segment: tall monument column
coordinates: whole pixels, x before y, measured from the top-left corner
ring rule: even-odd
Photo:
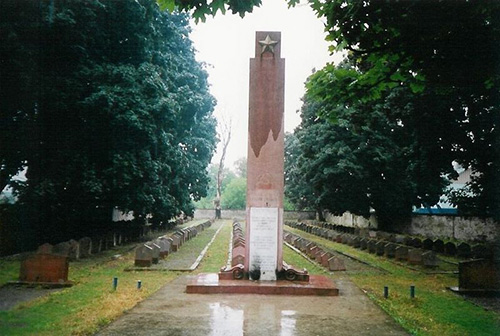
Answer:
[[[285,60],[280,56],[281,46],[281,32],[256,32],[255,45],[255,58],[250,59],[249,117],[247,171],[246,242],[245,270],[253,280],[277,280],[277,272],[282,271],[283,261],[282,253],[283,221],[284,167],[284,80]]]
[[[223,266],[218,274],[210,273],[202,273],[192,277],[185,288],[187,293],[211,294],[220,293],[291,295],[321,295],[335,296],[339,293],[331,279],[322,275],[309,275],[306,269],[299,270],[283,261],[283,208],[284,186],[284,75],[285,61],[280,57],[281,43],[281,32],[256,32],[255,41],[255,57],[250,60],[249,125],[248,132],[246,231],[244,238],[240,223],[233,223],[233,238],[231,242],[231,257],[227,265]]]

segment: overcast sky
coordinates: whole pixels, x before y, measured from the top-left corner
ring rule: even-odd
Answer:
[[[193,31],[191,35],[196,50],[198,60],[207,63],[211,93],[217,100],[215,114],[218,119],[232,119],[232,139],[228,148],[226,166],[232,167],[233,162],[247,154],[248,112],[249,60],[254,57],[254,45],[255,31],[281,31],[281,57],[285,59],[286,66],[285,77],[285,131],[291,132],[300,122],[299,110],[304,92],[304,82],[311,73],[313,68],[320,69],[328,62],[337,62],[341,59],[329,55],[327,43],[324,39],[325,35],[323,22],[317,17],[307,4],[288,9],[285,0],[264,0],[262,6],[243,18],[228,12],[224,15],[217,14],[215,18],[207,18],[206,22],[192,23]],[[217,162],[220,157],[220,149],[212,161]]]

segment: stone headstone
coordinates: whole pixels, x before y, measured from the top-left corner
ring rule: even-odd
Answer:
[[[140,267],[149,267],[152,265],[153,253],[153,248],[145,244],[142,244],[136,248],[135,251],[135,266]]]
[[[464,242],[461,242],[457,247],[457,256],[463,258],[470,258],[472,254],[470,245]]]
[[[102,248],[102,239],[98,237],[93,237],[92,240],[92,248],[91,253],[94,254],[100,253]]]
[[[360,249],[365,250],[367,249],[368,239],[366,238],[361,238],[360,241]]]
[[[368,252],[371,253],[375,254],[376,252],[376,242],[377,244],[376,240],[370,239],[367,244]]]
[[[360,246],[360,242],[361,238],[357,236],[353,238],[352,241],[352,246],[356,248],[359,248]]]
[[[331,257],[328,261],[329,265],[328,267],[330,271],[344,271],[346,270],[345,265],[342,259],[339,258],[334,256],[335,257]]]
[[[455,256],[457,252],[457,250],[456,245],[452,242],[448,242],[444,244],[444,253],[451,256]]]
[[[435,254],[435,252],[431,251],[427,251],[423,253],[422,254],[422,262],[425,267],[428,267],[433,268],[438,267],[439,263],[439,262]]]
[[[472,256],[475,258],[482,259],[484,258],[485,259],[491,258],[492,254],[492,251],[486,245],[482,244],[476,244],[471,247]]]
[[[432,239],[428,238],[427,238],[422,241],[422,248],[426,250],[433,250],[433,247],[434,243]]]
[[[70,250],[71,246],[70,246],[69,242],[63,242],[53,246],[53,254],[68,257],[69,255]]]
[[[168,247],[167,249],[168,244],[164,238],[159,238],[153,242],[160,247],[159,257],[160,259],[164,259],[168,254]]]
[[[376,254],[380,256],[384,255],[385,251],[385,245],[388,244],[384,241],[379,241],[375,244]]]
[[[405,237],[404,235],[397,234],[394,238],[394,242],[398,244],[405,244]]]
[[[443,253],[444,251],[444,242],[440,239],[436,239],[433,243],[433,251],[437,252],[438,253]]]
[[[334,255],[330,254],[332,253],[326,252],[321,255],[321,259],[320,262],[322,266],[328,268],[329,266],[329,259]]]
[[[321,254],[322,256],[325,252],[320,248],[319,248],[315,251],[314,258],[315,260],[320,263],[321,261]]]
[[[316,251],[318,250],[318,247],[316,245],[312,245],[307,251],[307,254],[310,258],[314,259]]]
[[[493,290],[497,291],[500,290],[500,261],[482,259],[478,260],[474,260],[461,262],[459,264],[459,288],[462,290]]]
[[[83,237],[85,238],[82,238],[78,241],[80,249],[80,258],[86,258],[90,256],[92,252],[92,242],[91,238],[87,237]]]
[[[79,243],[75,240],[72,239],[68,242],[70,247],[68,254],[68,258],[71,260],[78,260],[80,257],[80,248]]]
[[[407,247],[402,245],[400,245],[396,247],[395,254],[395,258],[396,260],[400,260],[407,261],[408,259],[408,252],[409,252]]]
[[[415,237],[413,238],[412,238],[411,242],[411,246],[415,247],[416,248],[421,248],[422,246],[422,242],[420,238]]]
[[[61,255],[57,255],[45,253],[38,253],[29,256],[21,262],[20,273],[19,279],[21,282],[62,284],[68,282],[68,272],[69,268],[68,257]]]
[[[409,249],[408,254],[408,263],[414,265],[420,265],[423,263],[422,254],[422,250],[415,248],[411,248],[413,249]]]
[[[53,246],[51,244],[47,243],[44,244],[39,246],[37,250],[37,253],[40,254],[52,254],[53,250]]]
[[[169,238],[171,238],[173,242],[172,243],[172,252],[176,252],[180,249],[181,243],[181,237],[179,235],[175,234],[174,234]]]
[[[384,248],[384,256],[388,258],[395,258],[396,252],[396,247],[398,246],[393,243],[387,243]]]

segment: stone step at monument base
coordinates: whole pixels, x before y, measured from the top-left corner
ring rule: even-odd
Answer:
[[[274,281],[229,280],[225,280],[219,279],[218,273],[203,273],[189,278],[185,293],[194,294],[253,294],[276,295],[332,296],[339,296],[339,291],[331,279],[325,276],[317,275],[309,275],[309,282],[280,280]]]

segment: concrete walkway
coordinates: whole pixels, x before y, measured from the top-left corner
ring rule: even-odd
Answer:
[[[274,335],[290,336],[331,335],[408,335],[398,324],[370,300],[345,276],[340,277],[335,281],[340,290],[340,296],[334,297],[242,295],[219,295],[185,294],[187,276],[183,276],[165,286],[156,293],[101,331],[96,335],[181,335],[190,336],[223,335],[234,336],[245,335],[249,336]]]

